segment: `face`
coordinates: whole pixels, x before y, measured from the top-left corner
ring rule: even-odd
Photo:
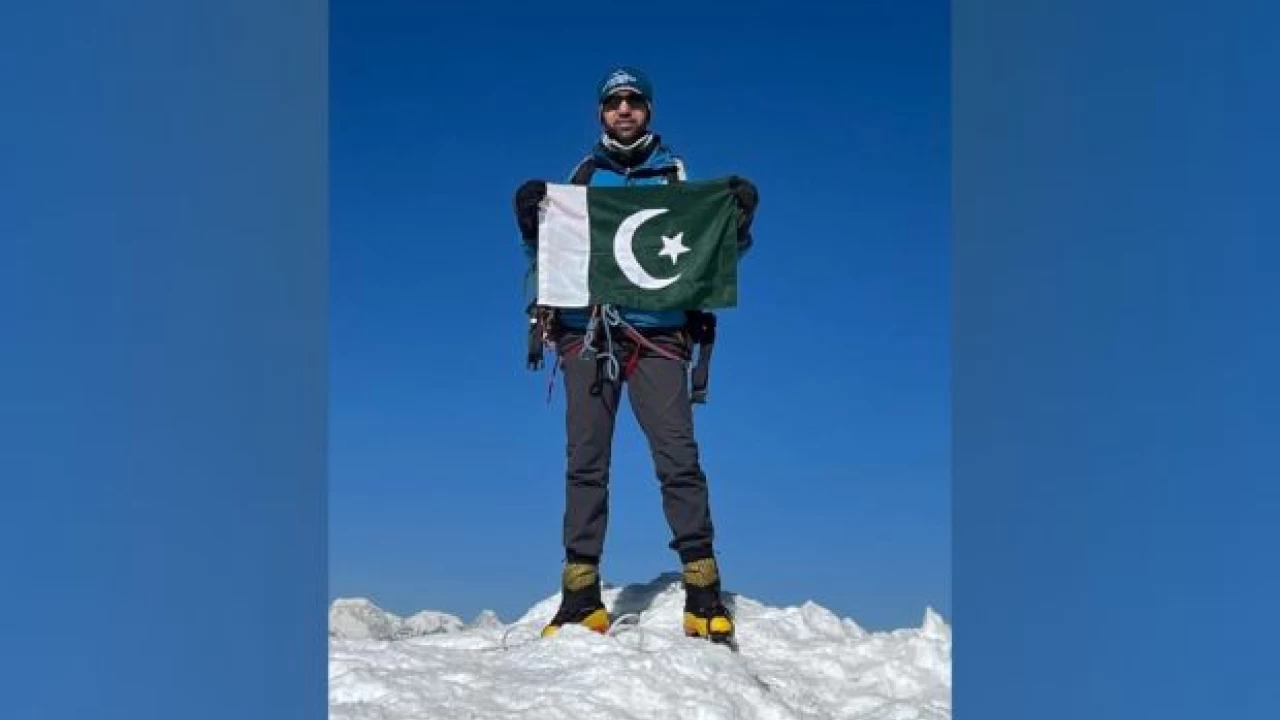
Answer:
[[[633,92],[623,91],[605,98],[602,110],[602,120],[609,133],[622,142],[628,142],[634,140],[644,133],[650,117],[649,106],[643,97]]]

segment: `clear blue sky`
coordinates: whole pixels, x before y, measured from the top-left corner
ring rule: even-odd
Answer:
[[[743,174],[762,192],[753,253],[741,267],[741,306],[722,313],[710,404],[697,409],[696,424],[710,483],[725,587],[776,605],[814,600],[873,629],[916,625],[927,604],[950,613],[949,31],[947,2],[773,3],[787,11],[651,2],[623,11],[601,4],[334,2],[331,19],[332,232],[331,594],[368,596],[398,613],[430,608],[470,617],[488,607],[508,621],[557,588],[563,494],[563,398],[546,403],[547,374],[524,370],[523,260],[510,210],[512,191],[527,177],[562,180],[596,137],[593,85],[612,64],[629,63],[647,69],[656,86],[655,128],[686,158],[692,177]],[[611,520],[603,571],[608,583],[642,582],[677,568],[648,451],[627,405],[615,441]]]

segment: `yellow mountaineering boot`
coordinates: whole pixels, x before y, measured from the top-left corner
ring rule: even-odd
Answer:
[[[597,566],[593,564],[570,562],[565,565],[562,575],[562,592],[561,603],[554,617],[541,633],[543,638],[553,636],[564,624],[579,624],[599,633],[604,633],[609,629],[610,619],[600,596],[600,583]]]
[[[732,616],[721,600],[720,578],[715,558],[706,558],[685,563],[683,573],[686,598],[683,620],[684,631],[687,636],[703,638],[716,642],[730,645],[734,643],[735,626]]]

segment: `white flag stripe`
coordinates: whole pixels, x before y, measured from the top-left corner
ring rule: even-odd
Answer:
[[[574,308],[587,306],[590,301],[588,281],[591,250],[587,192],[587,186],[548,184],[545,207],[540,220],[538,254],[538,303],[550,307]]]

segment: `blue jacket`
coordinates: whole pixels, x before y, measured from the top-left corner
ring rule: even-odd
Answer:
[[[687,179],[683,158],[677,155],[659,140],[657,146],[642,163],[629,169],[616,162],[599,142],[590,153],[596,167],[589,184],[593,186],[621,186],[663,184],[667,178],[666,172],[674,170],[680,180]],[[686,325],[685,311],[652,311],[617,308],[622,319],[637,328],[671,328]],[[590,313],[589,308],[573,309],[566,308],[559,311],[560,323],[568,328],[582,329],[586,327]],[[531,261],[536,260],[537,250],[526,245],[524,250]],[[750,244],[750,240],[740,244],[739,255],[744,255]]]

